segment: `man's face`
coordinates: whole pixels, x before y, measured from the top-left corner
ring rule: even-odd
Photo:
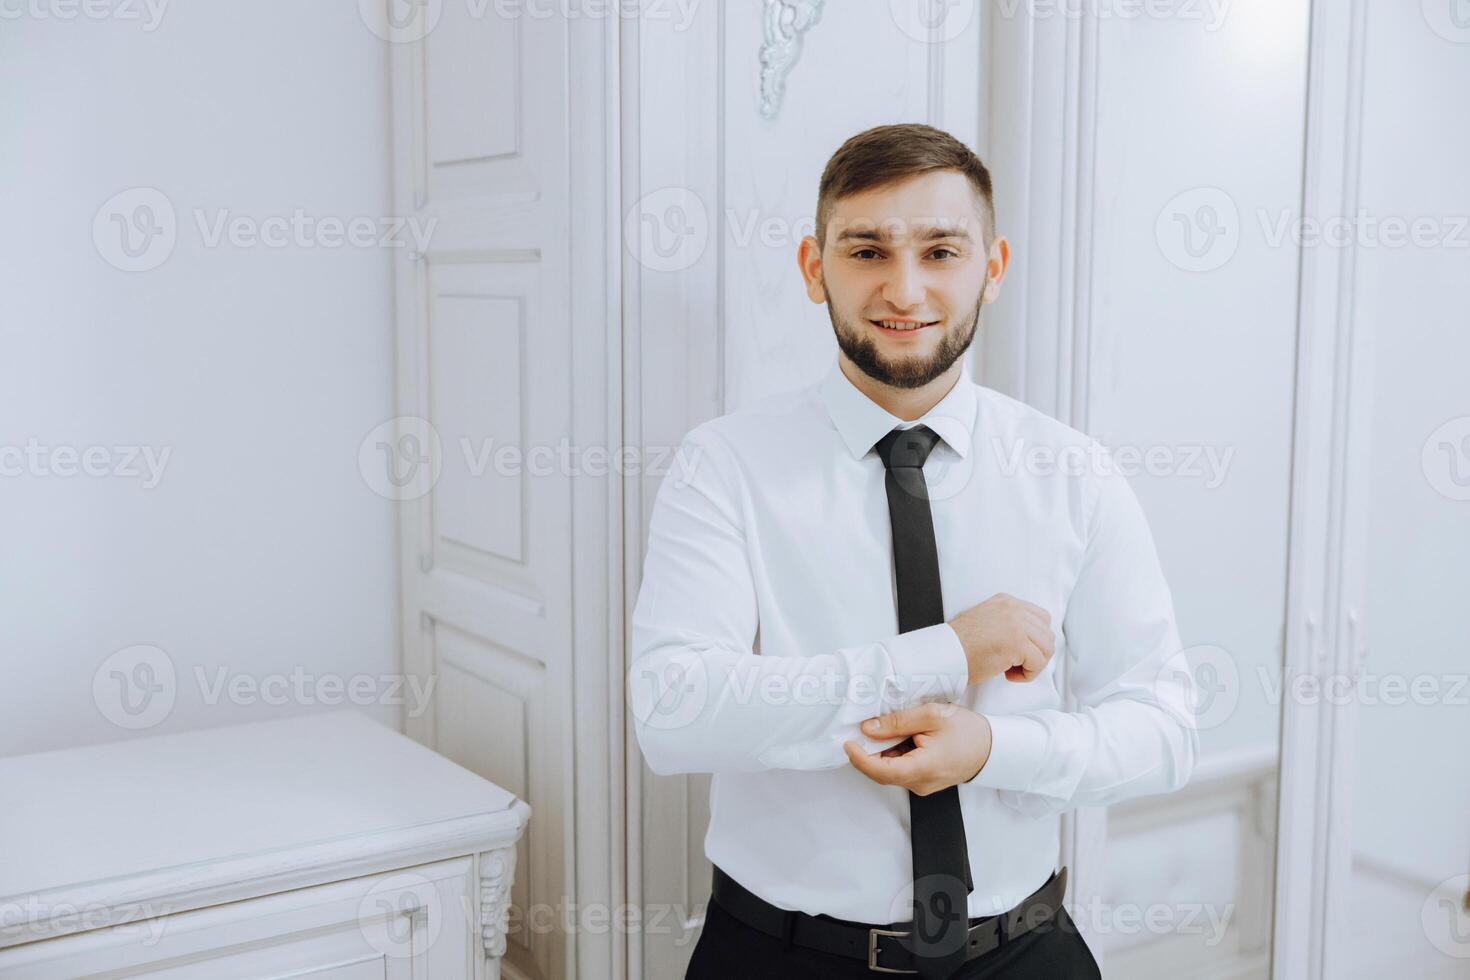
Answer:
[[[1003,241],[986,253],[987,233],[976,193],[966,176],[957,171],[936,171],[836,200],[826,230],[826,245],[817,253],[814,238],[803,244],[801,261],[812,300],[826,302],[840,348],[862,371],[881,383],[904,388],[920,387],[945,373],[972,343],[982,303],[991,300],[1005,268]]]

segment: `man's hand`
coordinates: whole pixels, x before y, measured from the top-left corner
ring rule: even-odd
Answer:
[[[932,702],[866,720],[861,726],[864,736],[875,739],[910,735],[913,748],[904,743],[892,747],[877,755],[869,755],[858,741],[843,743],[851,764],[869,778],[881,784],[902,786],[918,795],[924,796],[970,780],[985,766],[991,750],[991,730],[988,720],[982,715],[953,703]]]
[[[1001,593],[962,612],[949,622],[961,641],[969,664],[968,684],[977,684],[1001,673],[1010,681],[1030,681],[1040,674],[1055,653],[1050,612],[1035,604]]]

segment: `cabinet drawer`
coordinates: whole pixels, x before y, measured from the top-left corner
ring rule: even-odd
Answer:
[[[327,980],[468,980],[474,976],[475,899],[472,858],[465,857],[171,915],[165,914],[123,925],[0,950],[0,979],[9,980],[146,977],[161,980],[253,980],[288,977]]]

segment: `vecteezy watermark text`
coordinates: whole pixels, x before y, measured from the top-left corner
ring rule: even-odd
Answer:
[[[359,444],[358,465],[365,484],[379,496],[398,501],[418,499],[432,490],[448,464],[472,479],[499,476],[598,478],[610,477],[668,476],[680,490],[692,481],[702,453],[700,446],[632,446],[578,445],[566,437],[554,443],[528,445],[462,436],[455,441],[450,460],[445,459],[445,444],[436,427],[425,418],[402,416],[387,420],[372,429]]]
[[[1128,477],[1144,474],[1157,477],[1174,477],[1200,481],[1206,489],[1216,489],[1225,481],[1235,453],[1234,446],[1222,447],[1203,445],[1104,446],[1096,441],[1085,445],[1054,446],[1040,443],[1032,444],[1023,438],[1008,440],[994,437],[992,447],[1002,475],[1009,477],[1023,473],[1029,476],[1080,476],[1086,474],[1105,476],[1116,474]]]
[[[27,19],[41,21],[70,21],[81,19],[97,21],[141,22],[143,32],[151,33],[159,27],[169,0],[0,0],[0,21]]]
[[[437,217],[381,215],[313,214],[302,208],[262,215],[238,212],[228,208],[191,208],[194,229],[203,248],[328,250],[381,248],[410,250],[417,255],[427,251],[438,221]],[[93,220],[93,241],[100,256],[111,266],[126,272],[145,272],[159,267],[173,254],[180,234],[180,220],[171,198],[153,187],[133,187],[115,194],[98,209]]]
[[[360,706],[402,706],[410,719],[420,716],[430,705],[439,675],[348,673],[310,671],[298,664],[288,671],[266,672],[239,671],[223,665],[211,669],[195,664],[191,674],[201,702],[212,707],[224,701],[234,705]],[[91,681],[94,704],[105,719],[126,730],[140,730],[155,727],[171,715],[181,689],[181,676],[172,657],[158,646],[140,644],[115,651],[98,666]]]
[[[32,437],[23,445],[0,445],[0,478],[29,476],[35,478],[84,476],[98,478],[137,479],[143,489],[153,489],[160,483],[172,453],[172,446],[157,447],[138,445],[92,445],[79,447],[71,445],[47,445]]]

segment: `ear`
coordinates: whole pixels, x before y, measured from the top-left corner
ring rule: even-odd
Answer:
[[[819,304],[825,302],[827,298],[822,279],[822,261],[821,250],[815,237],[809,235],[803,238],[798,247],[797,261],[806,286],[807,295],[812,302]]]
[[[997,237],[990,247],[987,259],[987,282],[984,293],[983,300],[985,304],[993,303],[997,298],[1009,264],[1010,252],[1008,240],[1003,237]]]

